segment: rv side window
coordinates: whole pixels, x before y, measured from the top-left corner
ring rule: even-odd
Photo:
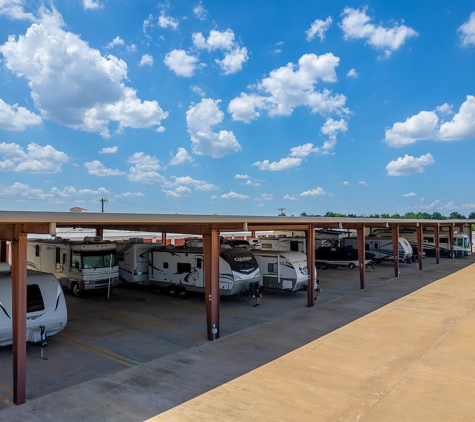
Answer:
[[[447,244],[449,243],[449,239],[447,238],[440,238],[440,243],[444,243]]]
[[[60,262],[60,249],[58,246],[56,249],[56,264],[59,264]]]
[[[71,268],[76,268],[76,265],[79,265],[79,268],[81,268],[81,263],[80,254],[76,252],[73,252],[71,258]]]
[[[190,273],[191,271],[191,264],[189,263],[177,263],[177,272],[180,273]]]
[[[197,258],[197,268],[200,269],[202,268],[202,258]]]
[[[365,250],[370,250],[370,245],[366,243],[365,246]]]
[[[38,285],[34,284],[32,285],[27,285],[27,313],[33,312],[40,311],[44,310],[45,308],[41,291]]]
[[[67,259],[67,254],[65,253],[63,253],[62,265],[66,265]]]
[[[434,238],[430,237],[428,237],[424,239],[427,240],[425,241],[432,243],[434,242]]]
[[[379,249],[379,242],[374,242],[374,243],[373,246],[374,244],[374,249]]]
[[[268,266],[268,272],[271,273],[277,273],[278,271],[278,264],[276,263],[269,263]]]
[[[166,269],[170,268],[169,267],[169,266],[168,262],[164,262],[163,264],[163,268]]]
[[[124,254],[125,256],[124,252],[118,252],[117,255],[118,261],[124,261]]]
[[[297,251],[298,253],[299,249],[298,247],[299,243],[298,241],[290,241],[290,250],[293,251]]]
[[[35,248],[35,256],[38,257],[40,256],[40,245],[36,245]]]

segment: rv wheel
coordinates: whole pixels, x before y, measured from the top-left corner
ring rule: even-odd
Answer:
[[[353,263],[349,263],[348,268],[350,269],[354,269],[355,268],[355,264]]]
[[[174,285],[170,286],[169,286],[167,290],[169,296],[174,297],[177,295],[177,290],[176,286],[172,286]]]
[[[182,299],[186,299],[188,297],[188,293],[186,289],[183,287],[179,287],[177,291],[177,293],[178,297]]]
[[[322,265],[321,263],[321,268],[322,270],[326,270],[328,268],[327,265],[328,264],[323,263]]]
[[[71,289],[73,296],[78,297],[80,297],[81,293],[78,283],[74,283],[71,285]]]

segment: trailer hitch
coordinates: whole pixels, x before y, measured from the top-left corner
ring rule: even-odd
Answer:
[[[45,326],[44,325],[40,325],[41,342],[41,346],[40,357],[42,360],[46,360],[49,359],[45,357],[45,349],[48,344],[46,338]]]

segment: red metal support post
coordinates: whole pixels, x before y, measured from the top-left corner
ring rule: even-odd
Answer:
[[[96,228],[95,231],[95,236],[100,237],[102,239],[103,239],[104,233],[104,229],[102,228]]]
[[[220,303],[219,286],[219,268],[220,246],[219,231],[210,225],[203,225],[203,241],[204,263],[205,295],[207,322],[207,332],[208,340],[215,340],[219,338],[219,307]]]
[[[25,403],[26,383],[26,337],[27,289],[27,234],[21,231],[21,226],[15,226],[14,233],[14,239],[12,239],[12,317],[13,339],[12,347],[13,357],[13,402],[18,405]]]
[[[422,233],[422,225],[418,225],[416,228],[417,245],[418,255],[418,264],[419,270],[423,270],[423,252]]]
[[[449,233],[450,251],[450,256],[453,260],[455,258],[454,249],[454,226],[452,225],[453,226],[449,226]]]
[[[365,235],[365,225],[358,225],[357,230],[358,257],[359,261],[360,288],[363,289],[365,288],[365,252],[366,248]]]
[[[308,277],[307,298],[307,302],[309,308],[315,305],[315,282],[316,278],[315,269],[315,231],[314,226],[310,223],[309,229],[305,231],[306,239],[307,251],[307,267]]]
[[[435,250],[436,264],[439,264],[440,262],[440,230],[439,225],[435,225],[434,228],[434,240]]]
[[[162,231],[162,235],[161,242],[162,246],[166,246],[167,237],[167,233],[163,232]]]
[[[394,265],[394,269],[395,277],[399,277],[400,273],[399,264],[399,226],[400,225],[396,224],[392,227],[392,237],[393,247]]]

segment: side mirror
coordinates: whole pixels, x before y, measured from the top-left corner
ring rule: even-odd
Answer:
[[[79,263],[77,260],[75,263],[75,269],[78,270],[79,270]]]

